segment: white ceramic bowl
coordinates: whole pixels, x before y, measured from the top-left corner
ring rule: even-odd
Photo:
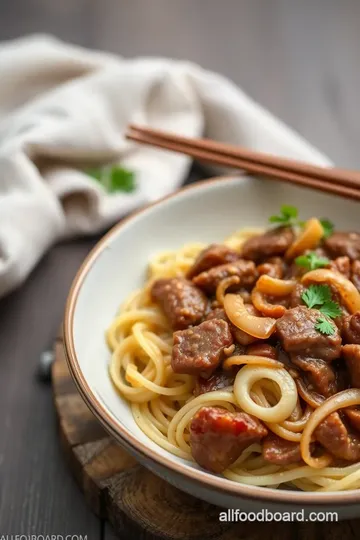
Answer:
[[[302,219],[314,216],[331,218],[339,229],[359,229],[357,217],[359,205],[354,202],[272,181],[240,177],[215,179],[191,186],[136,213],[113,228],[94,248],[81,267],[74,281],[67,303],[64,328],[65,346],[70,370],[85,401],[107,431],[145,466],[175,486],[200,498],[223,507],[257,511],[263,508],[273,511],[337,511],[342,518],[360,516],[360,490],[337,493],[313,493],[247,486],[239,484],[205,471],[165,451],[144,435],[136,425],[127,403],[114,390],[108,375],[109,352],[103,335],[120,306],[129,293],[144,283],[148,261],[156,252],[178,248],[188,241],[212,242],[221,241],[233,231],[246,226],[266,226],[269,215],[277,213],[281,204],[292,204],[298,207]]]

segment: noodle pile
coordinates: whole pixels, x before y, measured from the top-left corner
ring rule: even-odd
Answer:
[[[138,426],[150,439],[169,452],[187,460],[193,461],[189,443],[189,424],[196,412],[203,406],[219,406],[230,411],[242,410],[261,419],[270,431],[289,441],[300,442],[302,456],[305,463],[283,466],[271,464],[262,458],[261,444],[254,444],[245,449],[237,461],[223,473],[225,477],[239,483],[276,488],[281,485],[308,491],[336,491],[360,488],[360,462],[343,467],[332,467],[327,453],[315,458],[311,456],[310,445],[314,428],[330,413],[341,408],[360,403],[360,390],[347,391],[345,397],[340,393],[327,400],[315,410],[308,404],[304,410],[300,403],[296,385],[292,377],[278,362],[259,356],[233,356],[226,360],[227,366],[246,364],[238,373],[233,387],[193,396],[196,377],[190,375],[173,373],[171,366],[172,338],[173,332],[159,307],[151,301],[150,291],[152,282],[158,278],[183,276],[192,265],[196,257],[206,246],[200,243],[187,245],[178,251],[164,252],[153,259],[149,266],[149,279],[144,288],[133,293],[124,304],[106,334],[107,342],[112,354],[109,370],[112,381],[118,391],[130,403],[133,416]],[[245,240],[259,231],[251,228],[236,233],[224,242],[229,247],[239,249]]]

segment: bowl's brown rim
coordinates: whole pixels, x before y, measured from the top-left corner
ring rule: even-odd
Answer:
[[[129,445],[138,453],[162,466],[194,481],[201,483],[214,490],[250,499],[273,503],[288,503],[306,506],[311,505],[318,505],[335,506],[360,502],[360,490],[353,490],[345,492],[332,492],[322,493],[279,490],[241,484],[211,474],[176,462],[169,457],[156,453],[140,441],[123,426],[114,420],[92,391],[80,367],[75,350],[73,331],[73,323],[77,299],[85,277],[108,242],[122,228],[141,214],[156,206],[161,205],[164,201],[174,198],[186,191],[199,191],[212,184],[220,184],[224,182],[238,182],[242,178],[231,176],[221,176],[202,181],[198,183],[186,186],[134,212],[112,228],[105,234],[89,253],[80,267],[72,283],[66,304],[63,329],[65,352],[70,372],[85,402],[105,428],[109,432],[119,440]]]

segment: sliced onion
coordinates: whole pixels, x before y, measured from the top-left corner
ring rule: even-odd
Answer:
[[[325,398],[319,394],[314,392],[311,392],[306,385],[301,377],[295,379],[295,380],[299,394],[304,401],[314,409],[320,406],[324,402]]]
[[[268,317],[272,317],[276,319],[282,317],[286,311],[286,309],[283,305],[279,304],[272,304],[267,301],[264,294],[255,287],[252,292],[251,296],[252,302],[256,309],[264,315]]]
[[[328,269],[324,269],[319,269],[308,272],[302,277],[302,284],[307,285],[315,282],[320,283],[325,283],[333,285],[337,290],[341,296],[345,305],[352,314],[360,310],[360,295],[354,284],[346,278],[343,274]]]
[[[223,363],[224,370],[229,369],[233,366],[244,365],[244,364],[251,365],[263,366],[271,368],[283,368],[283,364],[275,360],[264,356],[250,355],[236,355],[226,359]]]
[[[219,284],[216,289],[216,299],[220,306],[223,306],[225,293],[228,288],[233,285],[239,284],[240,280],[239,276],[230,276],[228,277],[223,279]]]
[[[286,259],[292,259],[303,253],[304,251],[309,250],[315,249],[318,245],[320,241],[323,236],[324,232],[323,228],[320,222],[317,218],[311,218],[305,223],[305,227],[301,233],[288,249],[285,254]]]
[[[297,420],[293,421],[289,420],[285,420],[282,425],[282,426],[290,431],[295,432],[302,432],[309,419],[311,414],[313,410],[308,404],[306,408],[306,409],[301,418]]]
[[[278,297],[287,296],[292,292],[296,285],[296,280],[284,280],[272,277],[268,275],[261,275],[256,284],[256,288],[261,292],[268,295]]]
[[[275,331],[276,319],[268,317],[260,317],[249,314],[246,308],[243,300],[240,295],[230,294],[226,294],[224,298],[224,307],[226,314],[230,320],[236,327],[250,335],[259,339],[266,339]]]
[[[233,389],[236,400],[242,409],[249,414],[251,414],[262,420],[272,423],[279,423],[289,418],[296,406],[298,397],[296,386],[294,381],[285,369],[272,369],[264,367],[248,365],[241,369],[236,376]],[[280,390],[280,398],[277,404],[271,407],[258,405],[251,397],[251,389],[255,383],[264,379],[268,379],[277,384]]]
[[[328,465],[332,461],[332,457],[330,455],[326,454],[318,458],[311,457],[310,446],[311,439],[315,430],[322,421],[328,416],[339,409],[348,407],[360,404],[360,389],[347,389],[329,398],[316,409],[312,413],[306,425],[301,438],[300,447],[302,458],[308,465],[314,468],[322,468]]]

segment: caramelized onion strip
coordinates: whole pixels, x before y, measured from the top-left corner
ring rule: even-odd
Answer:
[[[286,311],[286,309],[283,305],[279,304],[272,304],[267,301],[264,294],[255,287],[252,292],[251,297],[252,302],[256,309],[260,312],[267,317],[272,317],[276,319],[282,317]]]
[[[351,313],[354,313],[360,310],[360,295],[354,284],[346,278],[343,274],[327,269],[318,269],[306,273],[301,280],[304,285],[307,285],[315,282],[320,283],[325,283],[333,285],[337,290],[341,296],[344,303]]]
[[[231,277],[224,278],[219,284],[216,289],[216,299],[220,306],[223,306],[224,302],[224,298],[226,291],[230,286],[235,285],[240,283],[240,279],[239,276],[229,276]]]
[[[267,339],[275,330],[276,319],[267,317],[260,317],[252,315],[248,312],[241,296],[233,294],[226,294],[224,298],[224,307],[226,314],[230,320],[236,327],[250,335],[259,339]]]
[[[268,275],[261,275],[256,284],[256,288],[261,292],[267,295],[278,297],[286,296],[290,294],[293,290],[296,284],[296,280],[284,280],[272,277]]]
[[[318,408],[323,402],[324,402],[325,398],[319,394],[314,392],[310,392],[302,378],[296,378],[295,382],[297,386],[298,392],[300,396],[308,405],[314,409]]]
[[[317,458],[311,457],[310,445],[311,439],[315,430],[324,419],[332,413],[340,409],[360,404],[360,389],[347,389],[329,398],[316,409],[312,413],[304,429],[300,444],[302,459],[310,466],[314,468],[322,468],[328,465],[332,459],[330,455],[326,454]]]
[[[323,228],[320,222],[317,218],[311,218],[306,222],[303,230],[300,234],[288,249],[285,254],[285,258],[289,259],[293,259],[307,250],[311,250],[316,248],[320,241],[323,236],[324,232]]]
[[[278,368],[278,369],[283,367],[282,363],[267,357],[254,355],[235,355],[237,356],[232,356],[226,359],[223,363],[223,367],[225,370],[229,369],[234,366],[245,365],[254,365],[267,367],[272,368]]]

